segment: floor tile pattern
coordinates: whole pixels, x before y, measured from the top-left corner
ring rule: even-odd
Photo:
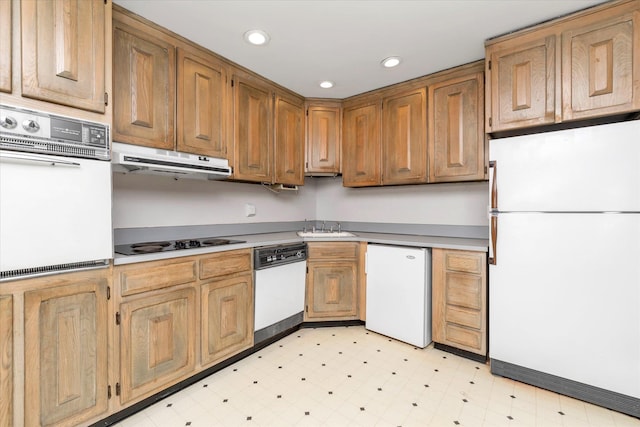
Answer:
[[[118,427],[245,426],[404,426],[478,426],[585,427],[628,426],[640,427],[640,420],[607,409],[490,374],[488,365],[468,360],[433,348],[420,349],[369,331],[360,326],[344,327],[301,329],[277,342],[118,423]]]

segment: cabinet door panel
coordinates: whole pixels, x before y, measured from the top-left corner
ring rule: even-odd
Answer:
[[[113,140],[115,141],[172,150],[175,145],[174,117],[175,113],[175,48],[160,38],[154,38],[152,33],[146,34],[114,20],[113,39],[113,61],[114,119]]]
[[[225,113],[227,105],[226,90],[226,71],[222,65],[211,60],[205,60],[179,48],[178,53],[178,86],[177,90],[178,100],[178,117],[177,150],[216,157],[226,158],[226,117]]]
[[[202,329],[201,340],[202,364],[206,365],[230,356],[252,346],[253,342],[253,287],[251,274],[246,274],[235,278],[204,284],[201,289]]]
[[[279,97],[276,99],[275,114],[275,182],[284,184],[295,185],[304,185],[304,172],[303,168],[304,158],[304,110],[302,102],[295,102]]]
[[[421,183],[427,181],[426,112],[426,89],[423,88],[412,92],[385,99],[383,103],[383,148],[384,168],[382,180],[384,184],[400,184]]]
[[[13,418],[13,302],[11,296],[2,296],[0,299],[0,396],[3,396],[0,400],[0,427],[9,427],[13,425],[12,416]]]
[[[69,285],[25,292],[25,365],[29,368],[25,376],[25,395],[30,397],[25,401],[25,424],[29,426],[54,424],[60,422],[77,423],[102,413],[107,409],[107,318],[106,279],[83,280]]]
[[[123,403],[142,396],[151,394],[178,380],[193,371],[195,364],[195,291],[192,287],[178,290],[121,304],[121,372],[122,390],[121,399]]]
[[[325,317],[348,316],[356,316],[357,312],[357,302],[356,298],[357,286],[357,281],[355,263],[343,262],[329,262],[321,263],[309,263],[310,284],[307,297],[308,311],[308,317]]]
[[[271,139],[271,120],[270,91],[234,76],[234,144],[235,148],[233,178],[240,180],[263,182],[272,182],[271,166],[272,162]]]
[[[103,0],[87,0],[83,1],[57,0],[46,1],[24,0],[21,4],[22,30],[22,94],[25,96],[97,112],[104,113],[105,109],[104,97],[105,91],[105,5]]]
[[[340,107],[316,106],[311,106],[308,108],[307,129],[307,154],[306,159],[307,163],[306,168],[307,173],[332,173],[337,174],[341,172],[340,165],[340,134],[341,128],[340,111]]]
[[[555,119],[555,52],[556,36],[549,36],[524,45],[495,52],[487,51],[491,62],[492,96],[491,115],[491,131],[495,131],[553,123]]]
[[[381,184],[381,173],[380,108],[380,104],[373,104],[350,109],[344,111],[343,134],[343,185],[347,187],[372,186]]]
[[[0,1],[0,91],[10,93],[12,92],[12,1]]]
[[[435,84],[429,87],[429,182],[440,182],[484,179],[484,131],[483,127],[484,117],[484,81],[482,72],[460,78]]]
[[[584,28],[563,33],[563,120],[568,120],[627,111],[640,107],[640,100],[634,101],[634,77],[638,79],[640,71],[634,69],[634,26],[640,24],[640,19],[636,18],[634,23],[632,15],[627,15],[624,19]]]

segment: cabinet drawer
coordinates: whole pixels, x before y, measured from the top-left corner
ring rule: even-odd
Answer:
[[[482,325],[482,317],[480,311],[464,309],[464,308],[452,306],[447,306],[445,314],[445,321],[448,323],[454,323],[459,325],[466,326],[471,328],[480,329]]]
[[[192,258],[191,260],[178,262],[167,264],[166,263],[153,265],[141,264],[138,268],[120,270],[119,274],[121,289],[121,295],[126,296],[148,291],[191,282],[196,280],[196,262]]]
[[[446,305],[453,305],[480,310],[482,307],[481,288],[482,290],[482,277],[459,273],[446,273]]]
[[[483,260],[483,253],[463,252],[455,252],[451,251],[445,254],[445,268],[450,271],[457,271],[471,273],[481,274],[484,265]]]
[[[482,333],[480,332],[451,324],[447,324],[445,327],[446,340],[450,342],[458,344],[469,349],[481,350],[482,346]]]
[[[317,242],[319,243],[308,243],[308,257],[312,259],[324,258],[337,259],[352,258],[356,258],[358,251],[358,243],[354,242],[338,242],[340,243],[330,242],[323,243]]]
[[[251,252],[250,248],[245,250],[231,251],[227,251],[214,254],[201,259],[199,263],[199,275],[200,279],[205,279],[222,276],[245,271],[250,271],[252,267]]]

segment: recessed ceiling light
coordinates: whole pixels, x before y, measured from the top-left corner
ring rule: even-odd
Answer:
[[[244,33],[244,40],[251,44],[261,46],[259,45],[264,45],[268,43],[270,39],[269,35],[265,32],[261,30],[250,30]]]
[[[385,58],[383,61],[381,61],[382,66],[386,68],[390,68],[395,67],[400,64],[402,58],[394,56],[393,56]]]
[[[320,82],[320,87],[324,88],[325,89],[332,88],[334,85],[335,84],[331,81],[325,80],[327,81],[324,81]]]

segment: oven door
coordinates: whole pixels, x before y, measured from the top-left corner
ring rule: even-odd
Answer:
[[[113,257],[111,209],[111,179],[110,162],[104,161],[35,154],[0,150],[0,270],[3,278],[76,268],[100,261],[104,264],[105,260]]]

